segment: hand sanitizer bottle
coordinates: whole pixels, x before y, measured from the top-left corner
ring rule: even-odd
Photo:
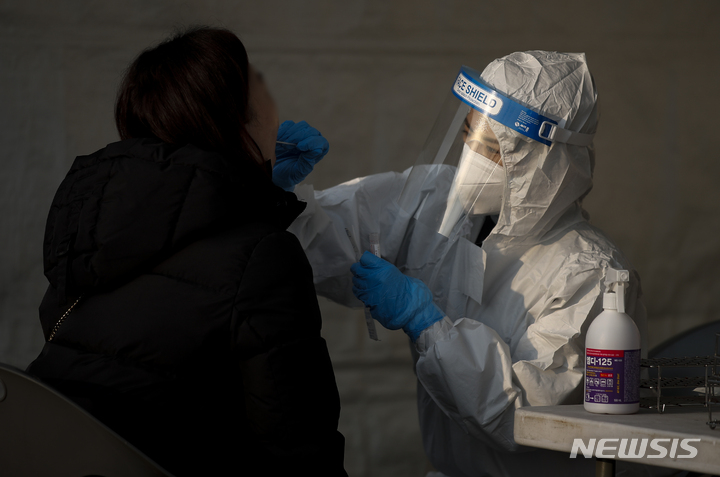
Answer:
[[[625,288],[629,282],[629,272],[625,270],[616,270],[608,267],[605,280],[606,290],[603,297],[603,312],[594,319],[587,331],[585,355],[585,382],[584,409],[593,413],[620,414],[629,414],[637,412],[639,407],[640,355],[640,332],[630,316],[625,314],[624,297]]]

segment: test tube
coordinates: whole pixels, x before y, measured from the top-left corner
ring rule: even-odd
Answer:
[[[369,307],[364,307],[365,318],[366,324],[370,338],[376,341],[379,341],[377,334],[375,323],[371,315]],[[359,261],[361,256],[359,249],[349,229],[345,228],[346,233],[349,239],[351,244],[357,260]],[[378,251],[377,256],[379,253],[379,238],[377,239]],[[372,236],[371,238],[371,250],[372,248]],[[379,234],[373,234],[377,236]],[[371,253],[375,253],[374,251]]]
[[[381,257],[380,252],[379,234],[377,233],[371,233],[369,234],[370,246],[370,252],[380,258]]]

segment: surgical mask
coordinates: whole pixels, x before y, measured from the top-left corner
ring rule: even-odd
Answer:
[[[500,213],[505,183],[505,172],[503,166],[472,150],[469,146],[465,143],[459,162],[457,170],[448,198],[448,205],[438,232],[449,237],[450,231],[464,215],[495,215]]]
[[[467,204],[472,206],[472,215],[494,215],[499,214],[502,204],[502,200],[506,179],[504,167],[481,154],[473,151],[466,143],[463,148],[455,181],[461,188],[467,188],[468,192],[473,191],[469,200],[474,200],[474,204]]]

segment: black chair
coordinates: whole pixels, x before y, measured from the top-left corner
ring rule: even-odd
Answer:
[[[670,338],[648,351],[648,358],[674,357],[711,356],[715,353],[715,347],[716,333],[720,333],[720,320],[697,326]]]
[[[0,363],[0,475],[7,477],[97,477],[173,477],[118,435],[81,408],[51,388],[16,368]]]

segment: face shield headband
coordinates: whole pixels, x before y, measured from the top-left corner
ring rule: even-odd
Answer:
[[[477,109],[490,118],[521,134],[545,145],[550,146],[554,141],[578,146],[589,146],[592,142],[594,135],[575,132],[563,128],[561,122],[551,119],[523,106],[483,83],[478,72],[466,66],[462,66],[452,90],[454,95],[460,100],[473,108]]]

